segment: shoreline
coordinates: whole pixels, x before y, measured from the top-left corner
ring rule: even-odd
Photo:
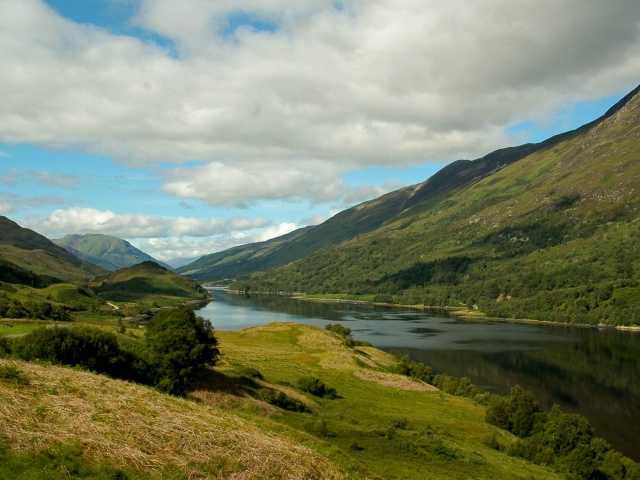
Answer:
[[[593,328],[603,330],[613,330],[635,334],[640,334],[640,325],[620,325],[598,324],[570,323],[557,321],[541,320],[521,318],[515,319],[511,318],[493,317],[485,315],[478,311],[470,309],[466,307],[415,305],[405,305],[401,304],[352,299],[336,298],[325,298],[309,296],[304,294],[298,293],[287,295],[271,293],[272,292],[252,292],[249,294],[284,296],[291,299],[302,301],[321,303],[339,303],[357,305],[365,305],[389,308],[402,308],[412,310],[430,311],[428,310],[447,312],[449,315],[469,321],[486,321],[519,324],[552,326],[559,327]],[[220,288],[225,292],[237,295],[243,295],[244,293],[238,290],[224,288]]]

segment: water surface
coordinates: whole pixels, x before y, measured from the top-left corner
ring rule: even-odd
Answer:
[[[406,354],[431,366],[437,371],[457,376],[467,376],[476,384],[491,391],[505,392],[518,383],[533,392],[543,405],[560,404],[564,409],[578,412],[588,417],[598,433],[627,455],[640,461],[640,335],[608,330],[562,327],[482,321],[465,321],[429,312],[346,304],[315,303],[274,296],[240,296],[214,290],[214,301],[197,312],[219,329],[238,329],[275,322],[295,322],[323,327],[329,323],[338,322],[352,329],[354,338],[367,341],[384,350]]]

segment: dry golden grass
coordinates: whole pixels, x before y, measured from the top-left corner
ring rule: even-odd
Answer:
[[[414,380],[408,377],[402,375],[366,369],[357,369],[354,373],[358,378],[376,383],[388,387],[402,390],[428,392],[435,392],[439,390],[432,385],[420,381]]]
[[[0,432],[17,451],[41,450],[55,443],[72,441],[80,443],[88,458],[104,460],[122,467],[132,467],[143,471],[158,472],[168,465],[182,469],[188,478],[275,479],[299,479],[342,478],[340,472],[329,461],[281,436],[263,431],[254,425],[220,408],[164,395],[152,389],[72,369],[19,362],[14,362],[30,379],[30,384],[22,386],[0,381]],[[0,359],[0,365],[8,362]]]

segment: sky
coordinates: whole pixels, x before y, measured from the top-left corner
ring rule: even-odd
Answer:
[[[448,0],[159,0],[0,0],[0,92],[0,213],[52,238],[74,233],[103,233],[123,237],[160,260],[196,257],[243,243],[265,240],[304,225],[319,223],[341,210],[394,189],[421,182],[453,160],[477,158],[497,148],[540,140],[595,119],[640,82],[640,3],[636,0],[537,0]]]

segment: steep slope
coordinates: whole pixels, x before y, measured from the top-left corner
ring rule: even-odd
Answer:
[[[45,279],[40,283],[51,283],[62,280],[67,281],[82,281],[104,272],[101,268],[92,264],[84,262],[38,233],[22,227],[6,217],[0,216],[0,259],[13,265],[18,269],[26,270]]]
[[[582,134],[616,113],[637,92],[637,88],[601,117],[578,129],[552,137],[542,142],[500,149],[476,160],[459,160],[448,165],[424,182],[394,191],[341,212],[319,225],[302,228],[286,235],[264,242],[248,244],[205,256],[190,264],[180,268],[179,272],[200,280],[207,281],[240,277],[244,275],[280,266],[305,257],[321,249],[333,246],[374,230],[402,216],[411,215],[422,209],[429,208],[453,192],[473,184],[530,155]]]
[[[374,231],[265,275],[257,275],[241,286],[246,288],[295,291],[368,293],[392,296],[395,301],[435,305],[476,304],[484,311],[493,315],[568,321],[622,323],[640,323],[640,251],[637,247],[637,236],[640,232],[640,98],[637,88],[616,105],[602,118],[566,135],[560,136],[540,149],[485,176],[414,205],[393,221]]]
[[[33,458],[25,464],[35,463],[34,457],[41,452],[50,459],[45,465],[50,466],[60,454],[60,445],[67,446],[65,457],[75,456],[75,468],[71,471],[61,468],[50,472],[35,468],[32,474],[23,476],[14,471],[10,477],[1,476],[4,468],[0,469],[0,478],[49,479],[53,478],[148,479],[224,478],[255,479],[344,478],[334,464],[283,434],[270,432],[262,422],[244,418],[219,405],[203,405],[163,394],[149,388],[74,369],[0,360],[0,368],[17,368],[27,380],[23,384],[0,379],[0,434],[3,440],[0,450],[0,465],[6,461],[2,450],[6,441],[13,452]],[[90,467],[97,463],[112,467],[113,473],[101,475],[89,475]],[[130,476],[115,469],[126,469]],[[86,462],[81,471],[79,462]]]
[[[125,268],[101,277],[97,277],[90,285],[95,292],[101,297],[111,300],[121,301],[158,302],[164,299],[175,299],[181,301],[186,299],[201,300],[207,298],[207,292],[195,282],[172,272],[153,262],[146,262]]]
[[[98,234],[87,234],[85,235],[68,235],[62,238],[53,240],[53,242],[62,247],[79,258],[86,261],[99,266],[107,270],[112,271],[149,261],[161,264],[160,262],[144,252],[138,249],[126,241],[116,237]]]

